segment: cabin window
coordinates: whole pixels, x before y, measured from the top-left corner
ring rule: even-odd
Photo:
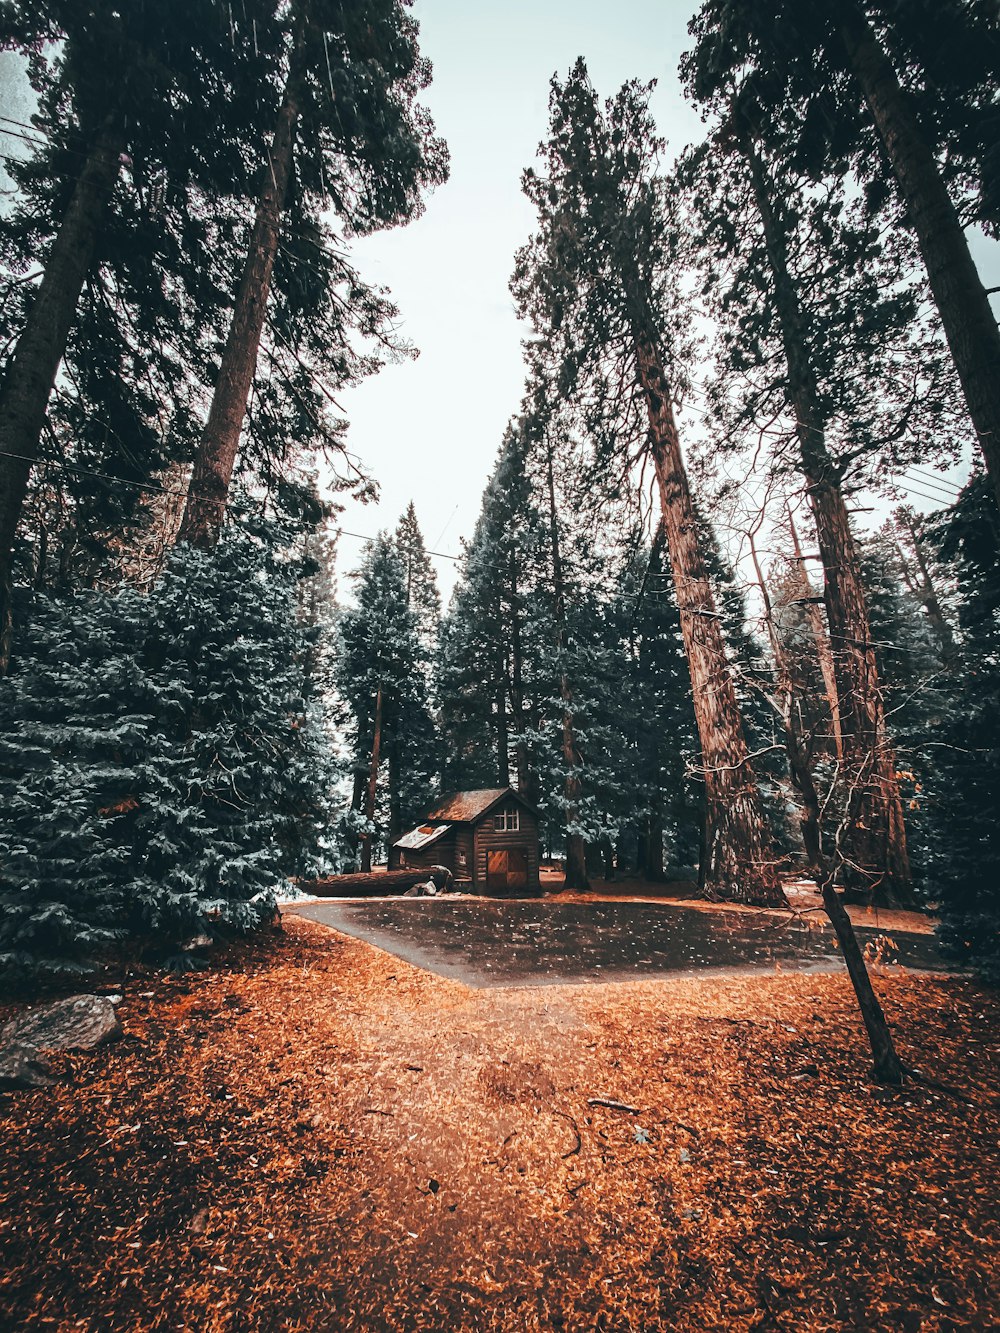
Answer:
[[[465,851],[460,848],[457,852],[457,864],[460,869],[465,869],[467,865],[467,856]]]
[[[519,811],[515,808],[507,808],[496,815],[494,823],[495,831],[502,832],[510,832],[519,831]]]

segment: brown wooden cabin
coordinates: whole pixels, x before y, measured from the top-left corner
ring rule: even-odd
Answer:
[[[441,864],[452,871],[458,889],[483,894],[514,895],[539,892],[539,844],[537,812],[511,787],[447,793],[441,797],[428,812],[423,823],[396,841],[390,851],[389,868],[428,867]]]

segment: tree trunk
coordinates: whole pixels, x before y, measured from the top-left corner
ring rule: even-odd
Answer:
[[[823,863],[821,840],[821,804],[814,780],[810,760],[800,727],[796,725],[796,703],[792,674],[784,648],[774,623],[772,601],[758,556],[752,531],[749,536],[749,548],[763,602],[765,623],[775,664],[782,720],[791,782],[801,798],[800,830],[808,867],[813,874],[819,874]]]
[[[188,495],[178,539],[208,550],[215,545],[225,516],[231,480],[250,392],[254,379],[284,207],[290,179],[299,111],[299,58],[297,47],[292,58],[270,151],[269,164],[256,213],[247,260],[242,275],[208,417],[194,461]]]
[[[366,774],[362,771],[355,769],[353,777],[351,812],[363,813],[366,788]],[[356,829],[351,827],[346,836],[346,841],[352,865],[357,865],[358,857],[359,837]]]
[[[579,774],[582,761],[577,744],[573,722],[572,693],[565,666],[566,628],[565,593],[555,495],[552,446],[547,440],[547,475],[550,509],[549,514],[550,546],[553,574],[553,606],[556,634],[556,646],[560,661],[560,696],[562,704],[562,754],[565,767],[564,788],[565,817],[567,826],[564,882],[565,888],[585,890],[590,888],[586,859],[586,845],[582,835],[572,829],[583,790]]]
[[[32,468],[38,457],[39,444],[49,401],[86,277],[92,266],[98,239],[103,229],[125,146],[124,130],[116,120],[103,126],[87,156],[45,266],[44,273],[6,372],[0,397],[0,675],[6,672],[9,662],[12,619],[13,548]]]
[[[744,735],[740,712],[709,579],[699,545],[697,527],[662,360],[654,341],[644,332],[635,333],[638,377],[646,402],[650,428],[650,447],[659,491],[664,528],[689,668],[702,757],[706,818],[704,892],[709,898],[767,906],[787,905],[777,874],[772,844]]]
[[[792,680],[783,648],[774,627],[771,602],[751,535],[750,549],[764,603],[766,623],[778,671],[780,686],[785,697],[784,718],[787,751],[792,779],[803,801],[800,819],[803,844],[810,872],[821,890],[825,909],[837,936],[860,1008],[875,1062],[873,1074],[880,1081],[899,1084],[903,1074],[885,1017],[874,991],[850,918],[834,886],[834,875],[830,873],[822,848],[821,833],[821,805],[808,757],[794,723],[792,700]]]
[[[403,834],[400,792],[401,779],[398,738],[390,733],[390,740],[387,750],[387,761],[389,816],[387,840],[389,861],[391,866],[392,848],[394,843]]]
[[[604,877],[606,881],[610,882],[614,881],[616,868],[615,857],[615,850],[614,845],[609,836],[602,841],[602,853],[604,865]]]
[[[645,878],[652,882],[662,882],[665,878],[663,838],[663,820],[662,813],[658,808],[648,816],[642,851],[641,869]]]
[[[510,557],[511,639],[511,674],[510,693],[512,713],[515,725],[516,736],[514,744],[518,791],[527,799],[533,802],[532,785],[527,744],[523,736],[525,721],[523,678],[523,654],[521,634],[521,610],[518,589],[518,572],[515,554],[512,550]]]
[[[800,455],[825,576],[824,594],[834,660],[844,759],[843,866],[844,883],[853,890],[872,894],[884,905],[912,900],[911,878],[894,751],[887,734],[883,700],[859,560],[840,483],[840,473],[826,447],[824,419],[805,333],[805,319],[787,264],[784,226],[776,215],[761,160],[748,133],[742,133],[739,143],[749,168],[762,225],[788,373],[787,393],[795,414]]]
[[[897,1085],[903,1083],[904,1069],[895,1050],[893,1041],[884,1013],[872,986],[871,981],[852,923],[830,876],[824,879],[822,890],[824,907],[836,933],[860,1008],[874,1059],[873,1075],[877,1081]]]
[[[883,143],[927,270],[929,283],[995,493],[1000,504],[1000,331],[969,248],[960,218],[950,198],[931,147],[920,128],[912,106],[864,13],[850,0],[845,0],[840,25],[850,69],[859,83]]]
[[[379,682],[376,698],[374,722],[373,741],[365,801],[365,817],[369,825],[374,824],[377,785],[382,733],[383,707],[383,687]],[[370,829],[362,837],[361,869],[363,873],[370,873],[372,868],[372,849],[373,835]]]
[[[943,612],[929,567],[923,553],[919,531],[909,515],[902,518],[911,539],[913,553],[920,578],[914,578],[908,569],[905,554],[900,550],[904,581],[908,588],[924,607],[932,631],[937,642],[942,665],[949,669],[954,666],[957,656],[957,647],[952,629]]]
[[[318,897],[366,897],[388,895],[402,895],[415,886],[433,879],[439,888],[447,883],[446,874],[441,874],[441,868],[424,867],[389,870],[383,873],[369,874],[358,873],[327,876],[319,879],[298,881],[297,888]]]
[[[497,661],[496,690],[495,700],[496,716],[497,766],[498,785],[505,787],[510,785],[509,733],[507,711],[507,690],[506,685],[507,671],[505,650],[501,649],[498,654]]]
[[[807,620],[812,634],[830,712],[831,725],[835,754],[839,763],[843,761],[843,740],[839,699],[833,656],[829,637],[818,607],[811,599],[812,586],[809,580],[793,517],[789,508],[788,517],[795,558],[802,575],[805,598],[804,607]]]

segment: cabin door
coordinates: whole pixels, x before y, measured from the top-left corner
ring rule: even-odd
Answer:
[[[526,888],[528,883],[528,874],[527,851],[521,847],[499,850],[489,850],[487,854],[487,891],[508,892],[512,890]]]

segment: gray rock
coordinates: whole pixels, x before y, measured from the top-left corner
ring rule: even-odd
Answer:
[[[37,1050],[65,1050],[88,1049],[121,1038],[122,1031],[114,1006],[108,998],[92,995],[79,995],[30,1009],[11,1020],[0,1031],[0,1055],[9,1047],[33,1048]]]
[[[7,1091],[54,1086],[55,1079],[49,1077],[52,1068],[32,1047],[12,1046],[0,1050],[0,1091]]]

